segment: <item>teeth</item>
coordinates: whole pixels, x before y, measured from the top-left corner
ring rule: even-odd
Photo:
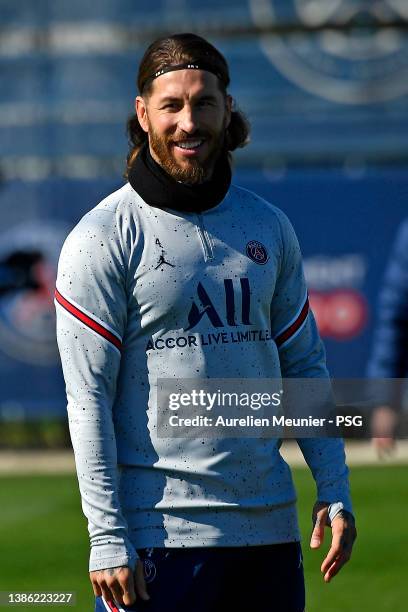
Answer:
[[[187,149],[192,149],[197,147],[201,145],[202,143],[202,141],[200,139],[199,141],[189,142],[181,142],[177,143],[177,146]]]

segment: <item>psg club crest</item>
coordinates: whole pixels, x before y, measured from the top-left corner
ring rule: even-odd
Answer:
[[[264,245],[258,241],[253,240],[247,243],[246,249],[246,253],[250,259],[256,263],[261,265],[265,264],[268,260],[268,256],[267,251]]]

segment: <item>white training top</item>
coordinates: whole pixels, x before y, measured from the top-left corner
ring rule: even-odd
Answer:
[[[56,292],[57,336],[66,386],[70,430],[83,508],[88,521],[91,546],[89,571],[123,565],[135,566],[138,547],[246,546],[300,540],[295,506],[296,496],[289,467],[279,453],[279,438],[160,438],[155,428],[157,378],[231,378],[328,377],[324,351],[308,301],[298,242],[286,215],[251,191],[232,185],[221,204],[198,214],[151,207],[127,183],[86,214],[68,236],[60,254]],[[341,438],[297,440],[316,481],[319,501],[339,502],[351,512],[348,473]]]

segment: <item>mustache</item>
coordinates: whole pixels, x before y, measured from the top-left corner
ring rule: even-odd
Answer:
[[[168,142],[180,141],[183,140],[197,138],[208,138],[212,135],[208,132],[206,132],[199,130],[197,132],[191,133],[186,133],[176,134],[172,136],[172,137],[168,139]]]

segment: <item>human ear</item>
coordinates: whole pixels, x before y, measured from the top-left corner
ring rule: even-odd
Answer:
[[[148,121],[146,105],[146,101],[141,96],[137,96],[135,100],[135,110],[140,124],[143,130],[147,133],[148,131]]]

